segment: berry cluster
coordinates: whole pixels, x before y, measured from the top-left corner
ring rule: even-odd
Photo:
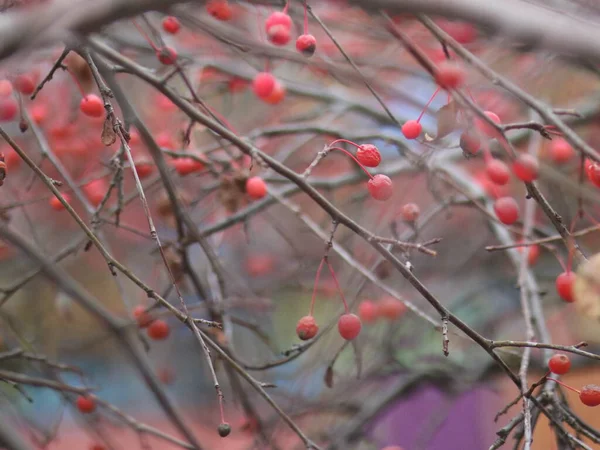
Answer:
[[[363,300],[359,305],[358,310],[358,314],[361,320],[365,323],[374,323],[380,319],[386,319],[392,321],[401,318],[407,310],[406,306],[402,301],[390,296],[385,296],[378,301],[368,300]]]
[[[360,333],[362,326],[361,319],[356,315],[349,312],[349,308],[336,276],[333,268],[326,255],[321,261],[316,274],[309,314],[299,319],[296,328],[296,334],[302,340],[308,340],[313,338],[317,335],[319,328],[313,315],[314,306],[316,298],[316,293],[321,272],[324,265],[326,264],[334,281],[343,303],[345,311],[338,319],[338,332],[342,338],[349,341],[355,339]]]
[[[572,391],[577,393],[582,404],[592,407],[599,406],[600,404],[600,386],[593,384],[589,384],[584,386],[579,390],[572,387],[555,379],[548,378],[558,383],[564,387]],[[565,354],[558,353],[551,357],[548,362],[548,367],[550,372],[557,375],[565,375],[570,371],[571,365],[570,358]]]
[[[143,305],[137,305],[133,311],[133,315],[137,323],[140,328],[146,328],[148,337],[154,340],[163,340],[168,338],[170,334],[170,326],[163,320],[154,318]]]
[[[372,198],[379,201],[385,201],[391,198],[393,194],[393,185],[391,180],[388,176],[381,174],[372,175],[365,167],[377,167],[381,161],[381,156],[379,151],[375,145],[369,144],[360,145],[351,141],[344,139],[338,139],[330,143],[326,150],[337,150],[344,153],[354,160],[369,178],[367,185],[368,191]],[[356,156],[342,148],[334,145],[338,143],[347,143],[357,148]]]

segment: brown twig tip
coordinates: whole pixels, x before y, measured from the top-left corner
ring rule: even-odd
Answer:
[[[442,321],[442,347],[444,356],[449,356],[449,347],[448,326],[448,318],[443,316]]]

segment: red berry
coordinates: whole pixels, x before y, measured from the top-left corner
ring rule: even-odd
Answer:
[[[442,29],[458,42],[462,44],[467,44],[473,42],[477,37],[477,30],[472,24],[465,22],[456,22],[445,20],[440,20],[438,24]]]
[[[475,127],[479,130],[485,135],[492,138],[499,136],[499,134],[497,130],[479,117],[475,119]],[[495,123],[499,125],[501,122],[500,118],[494,112],[488,111],[484,111],[485,115]]]
[[[595,162],[590,160],[586,160],[585,166],[586,170],[586,174],[588,178],[596,187],[600,187],[600,165]]]
[[[167,322],[163,321],[164,320],[157,319],[150,324],[147,329],[147,333],[150,338],[154,340],[164,340],[169,336],[170,332],[170,328]]]
[[[15,89],[19,92],[26,95],[30,95],[34,92],[35,88],[35,83],[33,79],[34,78],[27,74],[21,74],[16,76],[13,84]]]
[[[227,0],[210,0],[206,5],[207,12],[215,18],[221,21],[227,21],[231,19],[233,15],[232,9]]]
[[[499,220],[503,223],[507,225],[512,224],[516,222],[519,216],[519,208],[517,203],[515,199],[511,197],[501,197],[496,200],[494,204],[494,210]]]
[[[98,207],[106,194],[108,190],[108,186],[104,179],[96,179],[87,184],[83,188],[83,190],[91,204]]]
[[[555,284],[557,292],[562,299],[569,303],[574,301],[573,292],[573,286],[576,279],[575,272],[567,271],[562,273],[557,276]]]
[[[228,90],[232,93],[244,91],[248,86],[248,81],[244,79],[237,77],[232,77],[228,82]]]
[[[268,35],[271,28],[275,26],[281,26],[289,30],[292,26],[292,22],[291,17],[287,14],[283,12],[274,12],[265,20],[265,30]]]
[[[262,178],[256,176],[249,178],[246,182],[246,191],[249,196],[254,199],[260,199],[264,197],[267,193],[267,188],[266,184]]]
[[[369,180],[367,185],[370,195],[376,200],[383,201],[388,200],[392,196],[393,192],[393,187],[391,179],[385,175],[381,174],[376,174],[373,178]]]
[[[369,300],[364,300],[359,304],[358,309],[358,314],[361,320],[367,323],[371,323],[376,321],[379,315],[379,308],[377,304]]]
[[[338,321],[338,330],[342,338],[346,340],[352,340],[356,338],[360,333],[362,325],[359,317],[354,314],[348,313],[341,316]]]
[[[406,305],[399,300],[391,296],[387,296],[380,300],[379,307],[379,314],[384,317],[390,320],[395,320],[401,317],[405,313],[407,309]]]
[[[269,104],[277,104],[281,102],[285,98],[286,90],[284,86],[277,80],[274,87],[270,95],[263,99],[263,101]]]
[[[158,134],[156,138],[156,142],[159,147],[173,150],[176,149],[177,145],[176,145],[175,141],[168,132],[162,132]]]
[[[594,407],[600,405],[600,386],[591,384],[583,387],[580,394],[580,400],[584,405]]]
[[[76,404],[77,407],[80,412],[85,414],[94,412],[96,408],[96,403],[93,397],[86,396],[81,395],[77,397]]]
[[[12,83],[8,80],[0,80],[0,97],[7,97],[13,94],[13,87]]]
[[[182,158],[177,158],[172,161],[172,164],[179,175],[184,176],[203,170],[205,166],[202,162],[196,160],[188,157],[184,157]]]
[[[551,143],[549,149],[550,159],[554,162],[558,164],[563,164],[569,161],[574,155],[574,150],[571,146],[565,139],[561,138],[554,138]]]
[[[381,156],[379,151],[375,145],[369,144],[364,144],[359,147],[356,153],[356,157],[361,164],[367,167],[376,167],[380,164],[381,160]]]
[[[460,87],[464,84],[466,77],[466,73],[461,66],[451,62],[442,62],[437,68],[435,72],[435,82],[441,87],[445,89],[455,89]]]
[[[276,80],[274,76],[270,73],[266,72],[262,72],[257,74],[253,81],[253,90],[256,96],[263,99],[267,98],[274,91],[276,84]]]
[[[540,247],[537,245],[530,245],[532,246],[528,246],[516,247],[519,252],[527,251],[527,261],[529,266],[531,266],[535,265],[540,255]]]
[[[80,109],[83,114],[90,117],[101,117],[105,114],[105,110],[103,102],[101,98],[94,94],[90,94],[81,99],[80,105]]]
[[[422,125],[415,120],[409,120],[403,124],[401,130],[406,139],[416,139],[420,134],[422,130]]]
[[[403,220],[407,222],[415,222],[420,214],[420,209],[418,205],[414,203],[408,203],[403,206],[401,212]]]
[[[61,211],[65,209],[64,205],[63,205],[57,197],[52,197],[50,200],[50,205],[53,209],[57,211]],[[66,194],[62,194],[63,197],[66,202],[69,203],[71,202],[71,198],[70,195],[65,193]]]
[[[146,311],[146,307],[142,305],[137,305],[133,311],[133,315],[137,322],[140,328],[144,328],[150,325],[154,320],[151,314]]]
[[[137,161],[139,162],[135,162],[135,169],[138,176],[141,179],[147,178],[149,176],[154,172],[154,165],[151,163],[147,161]]]
[[[164,18],[162,22],[162,26],[165,32],[172,34],[177,34],[180,29],[180,23],[176,17],[170,16],[168,16]]]
[[[290,16],[282,12],[274,12],[269,16],[265,22],[265,28],[268,40],[277,45],[284,45],[288,43],[290,39],[290,34],[292,23]]]
[[[507,184],[510,178],[510,172],[508,167],[505,163],[501,161],[496,159],[491,159],[486,165],[486,172],[491,181],[497,184],[502,185]]]
[[[536,158],[529,154],[520,154],[513,163],[513,171],[516,177],[525,182],[531,182],[537,179],[539,170],[539,164]]]
[[[4,98],[0,99],[0,121],[4,122],[11,121],[17,116],[18,110],[18,106],[16,101],[12,98],[8,97],[9,98]]]
[[[247,273],[253,277],[258,277],[266,275],[272,272],[274,268],[275,261],[274,257],[268,254],[258,254],[256,255],[251,255],[246,259],[245,266]]]
[[[460,141],[459,143],[460,147],[464,152],[472,154],[476,154],[480,148],[481,144],[480,138],[474,133],[469,132],[465,130],[460,136]]]
[[[44,122],[48,115],[48,109],[46,105],[41,103],[31,105],[30,113],[32,120],[38,125]]]
[[[177,54],[176,50],[169,46],[165,46],[157,50],[156,55],[160,62],[165,65],[172,65],[176,62],[178,54]]]
[[[273,44],[281,46],[285,45],[289,42],[291,37],[290,33],[290,29],[285,27],[282,25],[273,25],[269,30],[267,37]]]
[[[316,39],[313,35],[309,34],[302,34],[297,38],[296,43],[296,49],[306,57],[311,57],[315,53],[316,49]]]
[[[105,448],[102,444],[95,443],[90,446],[89,450],[106,450],[106,446]]]
[[[549,360],[548,363],[549,370],[554,374],[563,375],[569,372],[571,366],[571,362],[568,356],[564,354],[554,354]]]
[[[130,146],[135,146],[141,143],[141,139],[140,135],[138,131],[133,128],[129,130],[129,140],[128,142]]]
[[[313,316],[309,315],[301,318],[298,322],[296,328],[296,333],[298,337],[302,340],[308,340],[314,337],[317,333],[319,328]]]

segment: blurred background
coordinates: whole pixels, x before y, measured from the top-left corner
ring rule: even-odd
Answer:
[[[506,251],[488,252],[484,247],[555,236],[557,232],[539,207],[533,211],[532,230],[523,237],[523,221],[507,227],[497,221],[490,207],[496,197],[511,194],[525,211],[526,189],[514,176],[506,186],[494,186],[486,176],[484,151],[467,155],[459,146],[459,136],[470,124],[459,120],[442,136],[439,111],[451,97],[443,91],[429,103],[437,84],[376,17],[343,1],[309,2],[315,17],[308,17],[308,31],[316,37],[317,51],[310,59],[295,51],[294,40],[305,28],[303,2],[291,2],[292,40],[276,47],[266,37],[263,22],[283,5],[214,1],[186,4],[113,22],[94,32],[93,38],[134,63],[137,72],[91,47],[93,57],[114,76],[107,84],[120,87],[159,147],[183,206],[221,264],[224,292],[203,249],[192,239],[179,239],[177,217],[142,131],[131,126],[129,144],[165,255],[164,261],[152,237],[130,166],[119,139],[107,146],[105,114],[90,118],[79,109],[83,96],[101,94],[86,59],[72,50],[33,101],[16,80],[25,74],[37,87],[63,53],[64,44],[22,51],[4,61],[0,86],[0,117],[12,101],[17,109],[0,124],[25,154],[50,177],[61,182],[60,191],[113,257],[178,310],[181,305],[165,265],[166,260],[192,317],[223,322],[224,329],[202,328],[247,374],[270,387],[265,390],[310,439],[324,448],[438,450],[488,449],[498,439],[497,432],[522,410],[520,402],[495,422],[496,414],[517,396],[518,390],[483,349],[450,324],[450,355],[443,356],[439,314],[368,242],[340,224],[329,259],[351,311],[362,317],[361,335],[350,343],[339,336],[336,321],[345,310],[334,279],[325,266],[317,286],[313,284],[332,229],[331,217],[295,185],[199,123],[190,126],[190,119],[164,94],[142,79],[145,72],[269,155],[301,175],[321,150],[338,137],[378,146],[383,162],[370,172],[387,174],[393,180],[393,197],[381,203],[368,196],[367,179],[351,158],[335,150],[322,159],[306,179],[336,207],[371,234],[418,244],[434,240],[435,256],[397,246],[391,249],[446,308],[487,339],[527,341],[517,281],[519,268]],[[34,449],[182,449],[144,426],[186,441],[159,404],[115,334],[40,271],[40,265],[6,241],[0,251],[0,416]],[[222,420],[208,361],[190,329],[121,272],[113,276],[101,252],[93,246],[70,214],[8,143],[1,143],[7,169],[0,209],[5,226],[27,239],[113,315],[134,340],[164,392],[205,449],[291,449],[307,447],[268,403],[214,351],[211,360],[224,393],[224,416],[233,431],[224,439],[216,431]],[[593,148],[600,137],[598,67],[520,45],[474,24],[435,17],[436,24],[493,69],[550,106],[579,112],[562,118]],[[522,126],[505,134],[517,151],[535,153],[540,165],[537,186],[571,230],[598,226],[598,188],[583,177],[581,158],[575,155],[559,165],[553,157],[552,141]],[[554,282],[570,252],[560,240],[536,246],[528,267],[539,288],[539,313],[554,344],[573,345],[585,340],[591,353],[599,352],[598,298],[586,305],[565,303],[555,292]],[[503,124],[538,121],[527,106],[465,64],[469,98],[482,109],[496,112]],[[435,64],[460,59],[414,17],[397,15],[392,20]],[[11,381],[2,371],[93,389],[99,403],[91,415],[77,410],[75,393]],[[600,380],[597,361],[572,355],[572,370],[560,380],[577,388]],[[285,88],[283,98],[266,102],[256,97],[251,81],[259,71],[270,71]],[[169,325],[169,338],[155,340],[136,321],[132,311],[141,305]],[[600,416],[562,387],[556,395],[591,428],[600,428]],[[301,342],[295,333],[298,320],[309,313],[313,287],[316,293],[314,315],[321,329],[315,341]],[[532,449],[560,449],[554,430],[542,413],[535,428]],[[373,89],[399,124],[422,116],[423,135],[409,141],[369,91]],[[548,353],[534,348],[528,374],[530,384],[546,374]],[[22,2],[2,13],[17,18],[54,5],[49,2]],[[269,195],[255,200],[243,188],[249,175],[264,179]],[[497,352],[517,374],[522,349],[501,347]],[[597,232],[578,236],[577,243],[588,257],[597,252]],[[116,94],[111,105],[127,127],[136,124]],[[177,50],[177,65],[164,65],[156,56],[166,46]],[[418,204],[420,216],[412,223],[401,213],[406,203]],[[496,140],[485,141],[494,157],[509,160]],[[582,17],[589,11],[575,1],[564,11]],[[181,25],[175,33],[163,24],[167,15]],[[202,163],[190,169],[182,164],[190,154]],[[523,448],[510,437],[505,447]],[[589,449],[600,446],[582,435]]]

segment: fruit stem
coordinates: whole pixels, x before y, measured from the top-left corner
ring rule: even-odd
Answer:
[[[155,52],[157,52],[160,50],[153,42],[148,35],[143,29],[137,22],[135,19],[132,19],[132,22],[135,27],[138,31],[144,38]]]
[[[336,276],[334,270],[332,266],[326,257],[324,258],[334,281],[337,289],[341,297],[344,307],[346,315],[347,314],[349,313],[349,309],[347,303]]]
[[[358,149],[359,147],[360,149],[360,145],[359,145],[354,142],[344,139],[337,139],[335,140],[329,144],[331,146],[335,144],[340,142],[345,143],[352,145]]]
[[[304,34],[308,34],[308,23],[307,4],[307,0],[305,0],[304,3]]]
[[[576,394],[581,394],[581,391],[566,384],[557,379],[549,377],[547,377],[547,380],[553,381],[566,388],[572,391],[578,393]]]
[[[314,306],[316,297],[316,293],[321,272],[325,261],[325,257],[323,257],[317,270],[311,301],[309,312],[309,316],[313,316]]]
[[[223,398],[222,394],[219,394],[218,396],[220,412],[221,423],[225,423],[226,422],[224,416],[224,411]]]
[[[287,14],[287,13],[289,6],[289,0],[286,3],[286,4],[283,10],[281,11],[285,14]]]
[[[442,88],[438,87],[429,100],[424,107],[416,121],[419,123],[425,112],[428,107],[440,91],[441,89]]]
[[[372,179],[373,177],[354,155],[348,151],[340,147],[333,146],[335,147],[329,147],[329,150],[338,150],[343,152],[355,161],[364,172]]]

